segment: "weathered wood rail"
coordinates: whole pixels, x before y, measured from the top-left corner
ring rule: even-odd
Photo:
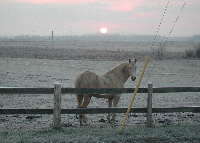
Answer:
[[[86,88],[61,88],[62,94],[68,94],[83,93],[87,94],[88,93],[95,93],[99,94],[110,93],[133,93],[135,89],[133,88],[100,88],[96,89]],[[54,88],[32,88],[14,87],[0,87],[0,94],[53,94],[54,92]],[[167,93],[184,92],[200,92],[200,87],[162,87],[160,88],[153,88],[153,93]],[[148,88],[139,88],[138,93],[148,93]]]
[[[65,109],[61,109],[61,114],[95,114],[112,113],[125,113],[127,110],[127,108],[117,108],[111,107],[113,108],[79,108]],[[53,114],[53,109],[0,109],[0,114]],[[152,108],[152,113],[165,113],[182,112],[187,112],[200,113],[200,107],[198,106],[194,106],[192,107],[183,107],[165,108]],[[133,113],[147,113],[147,108],[132,108],[131,111]]]
[[[61,88],[61,84],[55,84],[55,88],[32,88],[10,87],[0,87],[0,94],[7,94],[11,95],[16,94],[29,94],[27,95],[36,94],[54,94],[54,109],[0,109],[0,114],[53,114],[53,124],[56,128],[60,127],[61,119],[61,114],[78,114],[82,113],[89,114],[115,113],[125,113],[127,110],[127,108],[90,108],[82,109],[84,108],[68,109],[61,109],[61,94],[82,94],[80,93],[88,94],[92,94],[119,93],[133,93],[135,89],[133,88],[102,88],[96,89],[86,88],[82,89],[76,88]],[[133,108],[132,107],[131,112],[138,113],[147,113],[147,126],[150,127],[152,126],[152,113],[162,113],[183,112],[189,112],[200,113],[200,108],[199,106],[195,107],[187,107],[165,108],[152,108],[152,94],[155,93],[166,93],[187,92],[200,92],[200,87],[171,87],[155,88],[154,89],[152,84],[148,84],[148,88],[139,88],[138,93],[148,93],[147,104],[147,108]]]

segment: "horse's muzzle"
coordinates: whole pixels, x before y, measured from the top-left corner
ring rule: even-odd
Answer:
[[[136,77],[135,76],[131,76],[131,80],[134,81],[136,80]]]

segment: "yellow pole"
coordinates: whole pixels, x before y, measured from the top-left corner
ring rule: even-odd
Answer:
[[[131,109],[131,107],[132,107],[136,96],[142,80],[144,75],[144,73],[148,65],[150,59],[147,57],[145,57],[145,61],[144,66],[142,70],[141,74],[138,81],[137,81],[135,90],[134,91],[131,101],[129,105],[126,114],[125,112],[125,116],[124,120],[121,121],[121,126],[120,130],[122,131],[125,127],[126,123],[128,119],[128,115]]]

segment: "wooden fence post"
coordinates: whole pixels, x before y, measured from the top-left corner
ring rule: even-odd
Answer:
[[[148,83],[148,91],[147,106],[147,127],[153,127],[152,112],[152,97],[153,89],[153,85],[150,81],[150,83]]]
[[[61,84],[59,83],[55,83],[54,86],[54,102],[53,117],[53,127],[56,128],[60,128],[61,126]]]

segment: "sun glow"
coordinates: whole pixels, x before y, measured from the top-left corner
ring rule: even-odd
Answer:
[[[107,34],[108,32],[108,31],[107,27],[101,27],[99,30],[100,33],[103,34]]]

